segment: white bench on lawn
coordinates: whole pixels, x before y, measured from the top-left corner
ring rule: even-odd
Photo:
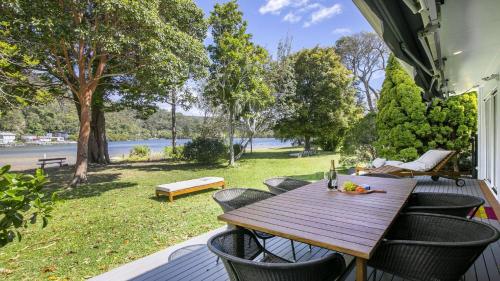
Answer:
[[[205,177],[201,178],[183,181],[166,184],[161,184],[156,187],[156,196],[165,195],[169,197],[169,201],[173,203],[174,196],[185,194],[216,187],[220,187],[224,188],[225,186],[224,178],[220,177]]]

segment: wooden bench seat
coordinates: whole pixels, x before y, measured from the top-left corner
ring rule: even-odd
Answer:
[[[218,177],[205,177],[196,179],[165,184],[158,185],[156,188],[156,196],[165,195],[169,197],[169,201],[173,203],[174,196],[185,194],[216,187],[220,187],[224,188],[225,186],[224,178]]]
[[[38,159],[38,163],[36,164],[40,165],[40,169],[44,169],[46,165],[52,164],[56,164],[60,167],[69,165],[66,163],[66,159],[65,157],[61,157],[59,158],[48,158]]]

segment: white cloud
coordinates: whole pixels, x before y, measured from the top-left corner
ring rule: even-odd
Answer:
[[[306,5],[298,10],[299,14],[300,13],[306,12],[311,10],[316,9],[323,7],[321,4],[317,3],[314,3]]]
[[[352,32],[351,29],[347,28],[337,28],[333,30],[333,33],[336,34],[348,34]]]
[[[335,15],[340,14],[342,11],[342,7],[340,4],[336,4],[330,7],[323,7],[316,11],[311,14],[311,16],[310,20],[305,23],[304,22],[304,27],[308,27],[312,25],[334,16]]]
[[[289,6],[298,7],[299,7],[303,6],[307,4],[309,0],[267,0],[266,4],[262,6],[259,8],[259,12],[262,14],[270,13],[275,14],[279,14],[281,10]]]
[[[295,13],[289,12],[288,14],[284,16],[283,21],[289,22],[291,23],[295,23],[301,20],[302,17],[294,14]]]

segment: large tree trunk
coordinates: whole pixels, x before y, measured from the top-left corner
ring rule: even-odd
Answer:
[[[91,101],[93,91],[87,87],[81,92],[79,96],[80,108],[80,128],[78,141],[77,148],[77,152],[76,167],[74,176],[71,182],[71,186],[75,186],[79,184],[87,182],[88,154],[88,143],[90,135],[90,127],[91,115],[90,117]]]
[[[250,153],[253,153],[253,133],[250,137]]]
[[[228,126],[229,136],[229,164],[230,166],[234,166],[235,162],[234,147],[233,148],[234,138],[234,121],[233,123],[234,117],[234,112],[233,108],[230,108],[229,113],[229,122]]]
[[[108,144],[106,135],[105,124],[105,116],[104,111],[102,105],[98,104],[93,104],[91,111],[92,112],[91,125],[91,133],[89,139],[89,163],[94,163],[106,165],[111,163],[108,151]]]
[[[177,136],[176,123],[176,102],[175,97],[172,98],[171,111],[171,126],[172,144],[172,151],[174,155],[175,155],[177,151],[176,148],[176,140]]]
[[[304,151],[310,151],[311,147],[310,140],[310,136],[305,136],[304,147]]]
[[[365,92],[367,100],[368,105],[370,112],[375,112],[375,109],[370,92],[370,87],[367,81],[363,81],[364,89],[365,87]]]

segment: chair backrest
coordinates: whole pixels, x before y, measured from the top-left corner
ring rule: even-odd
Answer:
[[[474,210],[484,204],[484,199],[474,196],[464,194],[450,193],[424,192],[417,192],[412,194],[405,210],[407,212],[412,212],[435,213],[439,214],[466,217]]]
[[[220,233],[210,238],[207,244],[210,251],[211,251],[221,258],[231,281],[235,281],[239,280],[230,262],[231,259],[236,258],[247,260],[252,260],[263,252],[263,248],[253,233],[245,229],[235,229]]]
[[[380,270],[387,271],[407,279],[430,280],[458,280],[468,269],[489,244],[498,240],[500,235],[497,229],[487,224],[458,217],[424,213],[409,213],[400,215],[386,236],[387,240],[380,245],[368,264]]]
[[[450,154],[449,154],[433,168],[432,171],[436,172],[439,171],[444,168],[444,167],[453,157],[457,155],[457,152],[455,151],[451,151]]]
[[[218,191],[213,194],[213,199],[220,205],[224,212],[228,212],[245,206],[274,196],[272,193],[260,190],[248,188],[231,188],[229,189],[225,189]]]
[[[344,258],[339,254],[335,253],[322,258],[305,262],[289,263],[269,263],[254,261],[256,251],[250,251],[247,253],[248,244],[241,244],[241,241],[247,241],[246,237],[251,237],[252,235],[249,231],[240,229],[223,232],[211,238],[208,242],[208,248],[222,259],[231,281],[320,281],[333,280],[343,272],[346,268]],[[240,246],[238,251],[234,244],[235,239],[240,239]],[[251,245],[254,243],[260,246],[254,237],[248,239]]]
[[[311,183],[308,181],[300,180],[287,177],[275,177],[277,178],[273,178],[265,180],[264,183],[267,186],[271,193],[275,194],[279,194],[298,188],[306,185]]]
[[[427,172],[432,171],[436,172],[442,169],[447,163],[455,154],[456,152],[454,151],[438,149],[431,149],[426,152],[417,159],[416,160],[398,165],[398,167],[410,170],[423,172]]]

